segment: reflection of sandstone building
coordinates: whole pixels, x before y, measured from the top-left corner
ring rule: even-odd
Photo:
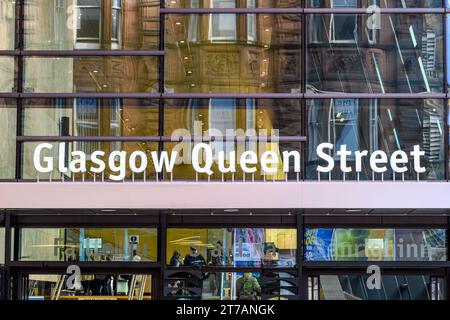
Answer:
[[[13,178],[15,174],[14,166],[15,162],[15,135],[11,135],[11,132],[15,132],[16,117],[15,100],[0,98],[0,150],[9,150],[12,152],[0,152],[0,177]],[[13,0],[4,0],[0,2],[0,27],[1,33],[0,50],[13,50],[15,47],[14,41],[15,11],[15,4]],[[0,93],[13,91],[15,86],[14,79],[14,57],[0,56]]]
[[[166,18],[166,40],[165,91],[171,93],[251,94],[256,93],[299,93],[301,84],[300,56],[301,38],[301,19],[299,15],[281,14],[231,14],[207,14],[171,15]],[[165,134],[169,135],[178,128],[185,128],[192,133],[195,121],[203,123],[203,130],[214,129],[225,135],[227,129],[253,130],[254,134],[262,134],[264,129],[270,136],[272,129],[281,130],[280,135],[301,135],[299,122],[300,110],[298,102],[269,99],[232,99],[184,99],[168,101],[170,105],[165,114]],[[218,150],[235,151],[238,145],[232,143],[223,143],[221,147],[214,143]],[[267,147],[279,152],[286,147],[274,143]],[[212,7],[220,1],[211,1]],[[230,7],[234,7],[234,2],[230,1]]]
[[[441,54],[443,47],[443,34],[441,17],[437,15],[387,14],[380,14],[377,29],[368,28],[367,21],[370,16],[366,14],[313,14],[308,19],[307,91],[319,93],[422,93],[443,92],[443,59]],[[309,112],[310,129],[309,137],[321,136],[322,141],[329,141],[338,145],[345,144],[351,149],[385,150],[389,154],[399,149],[409,152],[418,141],[426,152],[427,178],[435,178],[443,175],[443,131],[438,129],[443,127],[443,105],[441,100],[411,100],[393,101],[387,100],[336,99],[332,100],[314,100]],[[310,146],[309,160],[314,162],[315,144]]]
[[[26,48],[37,50],[140,50],[157,49],[159,21],[158,14],[158,1],[148,1],[130,0],[126,1],[108,0],[103,1],[95,0],[79,2],[75,0],[38,1],[34,6],[31,2],[26,8]],[[36,92],[148,92],[157,89],[157,67],[156,58],[132,57],[117,57],[91,58],[80,57],[76,58],[55,58],[49,59],[37,58],[27,59],[26,81],[25,86],[26,90]],[[67,81],[67,74],[71,75]]]
[[[166,48],[167,52],[166,77],[166,90],[170,92],[185,93],[285,93],[298,92],[300,88],[300,15],[289,15],[251,14],[245,15],[227,14],[173,15],[166,18]]]
[[[443,49],[443,36],[442,25],[436,15],[386,14],[380,14],[380,28],[371,30],[367,28],[368,15],[345,14],[347,15],[316,14],[309,17],[308,32],[308,83],[311,90],[318,91],[373,93],[405,93],[442,92],[443,61],[438,59],[437,52]]]
[[[45,1],[41,0],[26,6],[26,48],[34,50],[120,50],[137,51],[158,49],[159,31],[159,1],[143,0],[91,0],[87,1],[65,0]],[[28,92],[42,92],[61,93],[68,92],[125,93],[158,92],[158,66],[157,57],[130,56],[83,57],[33,57],[25,59],[25,79],[24,90]],[[116,99],[82,99],[60,100],[38,100],[28,101],[29,107],[34,107],[28,113],[30,119],[35,116],[52,119],[57,125],[47,128],[34,128],[42,135],[105,136],[149,136],[158,134],[158,110],[154,101],[146,100],[141,101]],[[84,142],[73,146],[89,151],[100,148],[108,152],[116,147],[148,150],[150,146],[142,146],[136,143],[119,144]],[[41,122],[33,121],[33,126],[39,127]],[[29,165],[26,160],[25,172]],[[54,108],[42,108],[50,105]]]

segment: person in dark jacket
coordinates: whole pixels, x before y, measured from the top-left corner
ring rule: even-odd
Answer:
[[[187,266],[202,266],[206,265],[206,261],[203,256],[199,253],[197,247],[193,246],[191,246],[191,253],[187,255],[186,256],[184,260],[184,265]]]
[[[181,256],[181,255],[179,251],[175,251],[174,250],[173,255],[170,260],[170,266],[173,267],[178,267],[182,266],[182,262],[180,258]]]

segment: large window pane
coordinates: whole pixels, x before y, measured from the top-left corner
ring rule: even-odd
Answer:
[[[255,93],[262,92],[287,93],[298,92],[300,88],[300,35],[301,20],[299,15],[264,15],[210,14],[194,14],[192,15],[167,15],[166,22],[166,66],[165,75],[166,79],[165,90],[171,93]]]
[[[36,1],[26,1],[25,10],[25,48],[32,50],[84,50],[88,49],[109,50],[146,50],[158,48],[159,23],[159,5],[157,1],[148,1],[128,0],[116,1],[82,0],[75,1],[69,0],[38,0]]]
[[[217,266],[232,266],[255,267],[259,266],[286,267],[292,267],[296,264],[297,234],[295,229],[236,228],[231,229],[167,229],[167,264],[172,267],[191,266],[204,266],[208,265]]]
[[[280,272],[272,271],[263,273],[259,272],[219,272],[197,273],[185,269],[181,269],[177,272],[171,271],[171,277],[165,283],[166,298],[180,300],[195,300],[199,299],[204,300],[281,300],[292,299],[296,300],[298,292],[297,284],[298,280],[294,272]]]
[[[28,275],[27,300],[58,300],[62,301],[97,300],[152,300],[152,285],[153,279],[151,274],[108,274],[96,273],[94,274],[82,274],[79,279],[75,280],[72,287],[67,275],[51,274],[32,274]],[[61,290],[58,290],[58,286],[61,286]]]
[[[150,153],[158,151],[158,143],[144,141],[136,142],[129,142],[113,141],[109,142],[101,141],[78,141],[76,142],[50,142],[51,149],[43,149],[40,155],[40,164],[45,167],[49,166],[45,160],[48,156],[53,162],[49,173],[41,173],[37,171],[34,165],[33,157],[37,146],[44,142],[23,142],[22,165],[22,176],[24,179],[41,180],[88,181],[94,181],[98,182],[108,180],[120,181],[129,180],[156,180],[156,176],[155,167]],[[147,157],[147,166],[143,166],[142,172],[133,172],[129,166],[130,156],[134,151],[142,151]],[[98,161],[104,162],[105,168],[101,173],[96,173],[91,170],[94,168],[99,169]],[[93,161],[92,153],[96,151],[103,151],[105,155],[96,157],[96,162]],[[72,158],[71,153],[75,151],[80,151],[85,155],[85,159],[82,159],[77,155]],[[137,157],[134,163],[137,168],[141,169],[142,159]],[[67,168],[67,172],[61,174],[59,167],[60,161]],[[127,153],[123,155],[116,155],[115,151]],[[64,156],[60,157],[60,148],[63,155]],[[75,160],[72,167],[69,165]],[[124,162],[124,168],[120,165]]]
[[[34,57],[30,58],[25,58],[24,83],[25,90],[29,92],[59,92],[63,93],[80,92],[126,92],[124,93],[154,92],[158,92],[158,67],[157,58],[153,57],[85,57],[63,58],[47,58]]]
[[[446,239],[446,229],[347,229],[321,228],[319,229],[306,229],[304,237],[305,249],[305,260],[310,261],[446,261],[447,256]]]
[[[346,179],[381,179],[381,174],[372,174],[368,156],[362,159],[362,171],[358,178],[355,172],[355,160],[354,151],[361,150],[368,150],[369,155],[377,150],[382,150],[389,156],[397,150],[404,150],[409,155],[408,171],[403,174],[397,174],[395,179],[417,179],[410,153],[415,145],[419,145],[421,150],[425,151],[425,155],[422,159],[421,165],[426,168],[426,172],[420,174],[419,178],[423,180],[439,180],[444,179],[444,164],[445,160],[444,135],[443,101],[436,99],[419,100],[415,99],[402,99],[398,100],[382,99],[338,99],[308,100],[308,152],[307,177],[311,179],[317,179],[317,165],[325,164],[317,155],[316,150],[319,144],[329,142],[335,146],[330,154],[335,160],[335,168],[330,175],[322,174],[323,179],[331,178],[339,180],[343,178],[340,168],[340,157],[336,154],[341,145],[347,145],[347,150],[352,151],[352,155],[347,158],[348,166],[352,167],[352,172],[346,174]],[[384,174],[384,179],[394,179],[392,168],[388,165],[388,170]]]
[[[75,279],[72,287],[69,286],[70,282],[67,275],[51,274],[32,274],[28,275],[28,292],[27,300],[58,300],[62,301],[99,300],[152,300],[153,275],[149,274],[115,274],[97,273],[93,274],[89,273],[87,274],[82,274],[79,279]],[[58,287],[62,288],[59,291]]]
[[[225,2],[229,3],[229,6],[233,8],[254,8],[256,3],[256,8],[292,8],[301,6],[301,0],[247,0],[185,0],[187,1],[179,0],[161,0],[165,2],[165,8],[204,8],[217,7],[216,3]]]
[[[157,261],[157,229],[134,229],[118,228],[114,229],[108,228],[97,229],[91,228],[49,228],[45,229],[25,228],[20,230],[20,245],[19,261],[68,261],[72,262],[79,261],[105,262],[120,261]]]
[[[223,137],[227,135],[226,130],[239,130],[243,132],[247,131],[252,135],[258,134],[270,135],[272,132],[281,136],[299,136],[301,127],[300,122],[300,100],[276,99],[177,99],[175,100],[166,100],[165,111],[165,136],[171,136],[179,133],[188,132],[194,136],[196,125],[204,131],[211,130],[216,137],[220,131]]]
[[[2,37],[0,43],[0,50],[13,50],[15,46],[14,44],[15,26],[15,0],[0,0],[0,30],[2,30]]]
[[[13,179],[15,176],[16,148],[16,101],[11,99],[6,99],[0,98],[0,179]]]
[[[316,8],[327,8],[341,6],[356,6],[364,8],[367,8],[371,6],[377,6],[383,8],[437,8],[442,7],[442,0],[306,0],[306,6]]]
[[[15,58],[11,57],[0,56],[0,92],[11,92],[16,91],[15,85],[14,82],[15,77],[14,70],[14,59]]]
[[[158,136],[158,100],[142,99],[94,99],[80,98],[78,99],[26,99],[23,111],[23,134],[27,136]]]
[[[307,91],[320,93],[335,92],[362,93],[420,93],[443,92],[443,44],[442,15],[424,14],[379,14],[379,21],[371,20],[369,15],[341,14],[313,14],[308,16],[307,83]],[[367,21],[372,21],[369,26]]]
[[[417,274],[382,274],[380,280],[380,288],[367,289],[367,283],[373,283],[369,275],[353,274],[325,275],[309,278],[309,299],[312,300],[444,300],[444,278],[440,277],[435,277],[417,272]]]

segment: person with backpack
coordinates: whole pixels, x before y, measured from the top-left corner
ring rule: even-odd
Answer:
[[[243,277],[239,278],[236,282],[236,290],[237,300],[257,300],[261,293],[261,288],[257,279],[251,273],[247,272],[248,273],[244,273]]]

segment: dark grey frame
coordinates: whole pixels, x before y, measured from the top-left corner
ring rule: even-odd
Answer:
[[[306,99],[363,98],[393,99],[397,98],[418,99],[434,98],[445,99],[444,110],[444,119],[448,119],[448,104],[450,97],[447,86],[448,62],[444,56],[444,86],[446,93],[420,94],[314,94],[307,93],[293,94],[168,94],[164,92],[164,18],[165,14],[220,13],[237,13],[298,14],[304,16],[314,13],[367,13],[365,8],[304,8],[305,0],[302,7],[294,8],[256,8],[214,9],[164,8],[164,0],[160,2],[160,21],[159,50],[145,51],[103,51],[99,50],[85,51],[33,51],[24,49],[24,4],[26,0],[16,0],[16,50],[0,50],[0,56],[10,56],[15,58],[16,68],[15,75],[17,92],[9,93],[0,93],[1,98],[17,98],[17,125],[16,176],[13,181],[21,181],[21,158],[22,142],[29,141],[146,141],[158,142],[161,152],[164,143],[171,140],[164,136],[164,99],[203,98],[270,98],[299,99],[301,103],[302,120],[306,118],[305,105]],[[214,222],[204,216],[192,215],[191,219],[179,219],[170,212],[158,211],[156,215],[124,216],[99,216],[94,214],[87,220],[75,213],[70,214],[44,215],[38,214],[21,216],[19,211],[0,210],[0,225],[5,226],[5,259],[4,274],[1,285],[6,299],[20,297],[21,279],[25,273],[64,272],[69,263],[18,262],[13,258],[18,256],[18,232],[13,233],[16,246],[12,248],[13,228],[28,226],[95,226],[99,227],[116,226],[126,227],[137,225],[143,227],[158,226],[158,263],[83,263],[81,268],[92,272],[118,270],[126,270],[130,272],[146,271],[156,275],[155,294],[160,299],[163,286],[161,279],[166,269],[166,250],[167,228],[178,226],[190,227],[195,226],[215,227],[238,226],[253,226],[257,225],[295,227],[298,235],[303,235],[304,228],[313,226],[382,227],[415,227],[432,226],[445,228],[449,239],[450,227],[449,213],[416,217],[407,216],[311,215],[300,209],[293,209],[291,214],[282,215],[248,216],[237,221],[235,216],[214,217]],[[57,137],[22,136],[22,120],[23,98],[78,98],[150,98],[159,99],[159,136],[143,137]],[[23,93],[22,82],[23,59],[27,56],[65,57],[78,56],[152,56],[158,58],[159,72],[159,93]],[[361,273],[371,263],[343,262],[307,262],[303,260],[302,237],[297,236],[297,266],[289,271],[295,270],[300,279],[298,299],[307,299],[308,276],[320,273],[344,273],[350,270]],[[450,284],[450,260],[443,262],[379,262],[385,272],[427,272],[445,277],[446,295],[449,300]],[[446,14],[450,14],[450,8],[445,8],[445,0],[442,0],[442,8],[381,8],[380,13],[434,13],[443,15],[444,33],[444,49],[448,40],[446,36],[447,24]],[[301,59],[302,77],[301,82],[302,92],[305,92],[305,79],[306,19],[302,19],[302,44]],[[303,160],[306,153],[305,143],[307,139],[306,121],[302,121],[301,136],[295,137],[281,137],[280,140],[303,143]],[[205,267],[205,271],[237,271],[243,268],[219,267]],[[445,156],[448,164],[449,150],[449,134],[445,134]],[[445,180],[449,180],[449,169],[445,165]],[[449,131],[449,124],[445,120],[445,133]],[[245,270],[261,271],[261,268],[245,268]]]
[[[153,274],[155,282],[153,296],[157,299],[166,299],[163,295],[164,273],[174,269],[166,265],[166,253],[167,232],[168,228],[223,228],[242,227],[293,228],[297,229],[297,244],[296,265],[290,268],[258,267],[235,267],[225,266],[221,267],[207,266],[201,268],[202,272],[263,272],[268,271],[279,272],[284,271],[296,274],[298,279],[298,293],[294,299],[308,300],[308,277],[324,274],[365,274],[367,267],[375,263],[370,261],[304,261],[303,236],[305,228],[322,227],[361,228],[442,228],[447,230],[447,248],[449,247],[450,217],[450,210],[446,210],[446,215],[430,211],[428,215],[422,215],[416,218],[410,214],[375,215],[357,214],[313,214],[308,210],[303,209],[281,210],[277,209],[248,212],[224,214],[218,209],[213,211],[197,210],[184,211],[150,210],[130,210],[122,211],[112,214],[101,213],[97,210],[85,210],[77,215],[77,210],[41,210],[32,214],[27,210],[1,210],[0,215],[4,215],[5,237],[5,280],[3,286],[6,299],[21,299],[22,295],[22,278],[29,274],[63,274],[72,262],[26,261],[18,261],[20,241],[18,229],[27,227],[31,228],[98,227],[96,228],[124,227],[158,228],[158,262],[84,262],[76,263],[87,273],[120,271],[120,272]],[[447,255],[447,261],[376,261],[384,274],[428,274],[444,278],[446,299],[449,299],[450,285],[450,261]],[[187,267],[176,269],[187,271],[194,269]],[[12,238],[13,232],[15,245],[12,249]]]

